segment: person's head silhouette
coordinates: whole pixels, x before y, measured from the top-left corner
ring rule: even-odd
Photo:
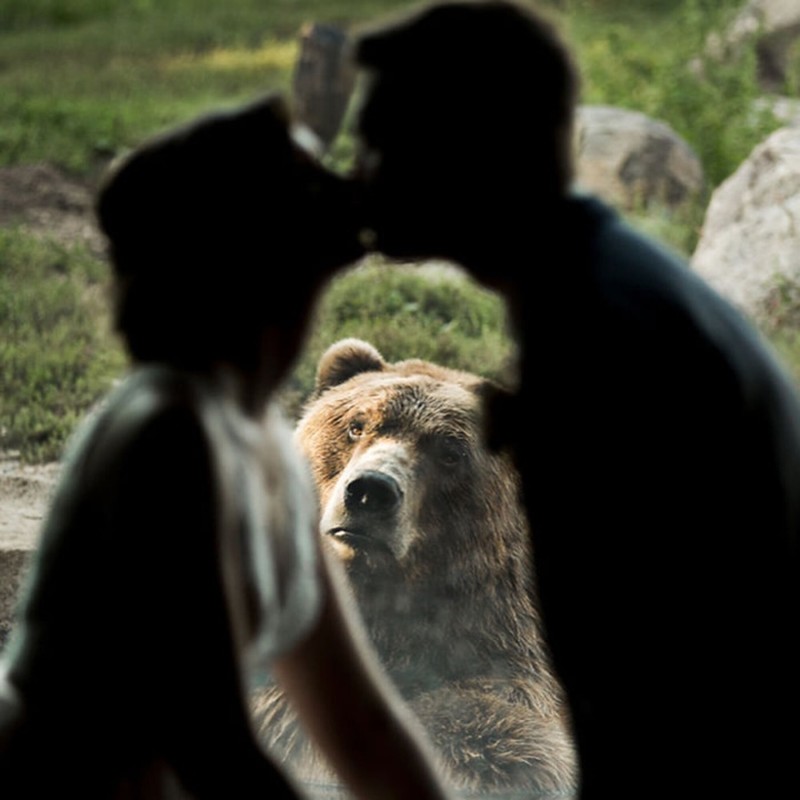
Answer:
[[[158,361],[200,369],[220,359],[247,367],[260,358],[261,329],[267,324],[278,364],[285,367],[293,358],[311,306],[322,284],[337,268],[361,256],[355,195],[351,184],[321,167],[296,134],[285,102],[280,95],[269,95],[246,106],[209,114],[146,142],[111,171],[98,197],[98,218],[109,240],[117,287],[117,323],[135,360]]]
[[[377,248],[390,256],[411,257],[434,255],[458,259],[464,252],[474,258],[483,237],[497,238],[498,229],[520,224],[537,208],[553,203],[572,182],[571,131],[578,79],[570,56],[550,22],[520,3],[503,0],[434,3],[361,33],[355,44],[355,59],[369,74],[358,119],[359,169],[369,191],[368,210]]]

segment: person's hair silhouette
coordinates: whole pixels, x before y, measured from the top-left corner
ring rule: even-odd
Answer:
[[[432,3],[364,30],[355,43],[355,56],[367,77],[358,117],[359,165],[375,247],[393,257],[447,257],[505,295],[520,351],[520,384],[512,396],[497,396],[490,410],[492,442],[512,451],[522,474],[545,624],[558,671],[568,692],[581,759],[583,797],[784,797],[797,788],[798,561],[797,536],[800,525],[800,405],[794,384],[755,329],[676,256],[630,228],[604,203],[572,190],[572,123],[577,93],[573,61],[556,28],[530,5],[510,0]]]

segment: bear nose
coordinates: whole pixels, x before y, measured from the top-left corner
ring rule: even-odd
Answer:
[[[365,471],[348,483],[345,489],[345,506],[349,512],[356,513],[390,514],[396,510],[402,498],[402,493],[396,480],[387,474],[376,471]]]

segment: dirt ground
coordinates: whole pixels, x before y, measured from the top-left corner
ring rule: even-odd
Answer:
[[[83,243],[100,255],[103,251],[103,241],[94,223],[92,207],[94,192],[91,186],[71,178],[49,164],[0,168],[0,227],[21,226],[36,234],[46,235],[66,244]],[[28,550],[34,546],[48,501],[58,474],[58,464],[24,465],[11,453],[0,452],[0,550]]]
[[[54,463],[43,465],[23,465],[11,455],[0,455],[0,549],[19,550],[29,550],[35,546],[47,506],[58,476],[59,465]]]
[[[20,225],[34,232],[51,237],[66,244],[83,243],[99,254],[103,252],[103,240],[94,223],[93,206],[94,188],[91,184],[73,179],[51,165],[38,164],[0,168],[0,227]]]
[[[31,554],[36,548],[42,525],[58,475],[59,464],[29,466],[20,464],[11,454],[0,454],[0,652],[3,648],[13,625],[13,613],[18,601],[20,589],[29,564]]]

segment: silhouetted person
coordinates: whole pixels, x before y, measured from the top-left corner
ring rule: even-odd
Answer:
[[[81,429],[70,448],[0,673],[0,795],[6,800],[21,798],[295,798],[295,791],[259,749],[251,727],[243,686],[247,667],[270,665],[319,745],[358,797],[444,798],[425,746],[363,644],[363,635],[340,600],[339,573],[320,551],[316,502],[309,473],[292,449],[291,434],[270,400],[275,389],[295,359],[317,291],[336,268],[360,256],[353,189],[348,183],[327,173],[292,139],[285,104],[275,96],[203,118],[146,143],[112,171],[99,194],[98,219],[110,242],[115,278],[116,320],[132,358],[131,371]]]
[[[583,798],[786,798],[797,793],[798,570],[797,536],[800,519],[800,405],[792,382],[754,329],[675,256],[633,230],[602,202],[573,192],[572,130],[577,91],[576,70],[554,27],[527,5],[489,0],[434,4],[366,30],[355,42],[356,59],[369,76],[358,119],[359,160],[376,248],[395,258],[450,258],[506,297],[520,351],[520,383],[516,395],[493,400],[491,437],[497,446],[511,448],[523,477],[544,618],[557,668],[568,692],[583,767]]]

